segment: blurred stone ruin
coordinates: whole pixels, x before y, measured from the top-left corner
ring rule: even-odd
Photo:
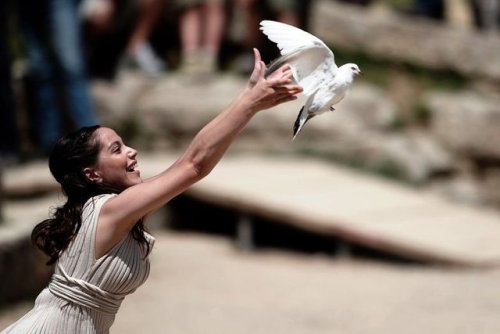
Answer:
[[[312,2],[309,15],[308,30],[326,42],[335,52],[337,63],[357,62],[363,71],[349,96],[338,105],[335,112],[311,120],[295,141],[291,141],[292,125],[304,99],[289,103],[258,115],[244,132],[231,152],[258,151],[268,154],[304,154],[304,160],[314,156],[382,175],[416,187],[430,187],[454,200],[476,205],[485,205],[500,208],[500,144],[500,38],[498,32],[484,32],[460,26],[409,16],[377,6],[359,7],[326,0]],[[202,126],[227,105],[245,85],[246,77],[223,72],[217,77],[192,78],[172,72],[155,81],[125,71],[113,82],[94,82],[92,89],[104,123],[116,128],[137,146],[148,149],[183,148]]]

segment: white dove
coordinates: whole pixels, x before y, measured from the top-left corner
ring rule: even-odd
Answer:
[[[361,73],[358,65],[349,62],[337,68],[333,52],[318,38],[309,33],[290,25],[273,21],[265,20],[260,23],[260,29],[271,41],[276,43],[282,55],[267,66],[266,76],[285,64],[290,65],[295,81],[303,87],[303,92],[308,98],[305,104],[301,109],[294,124],[293,133],[294,140],[306,122],[312,118],[327,111],[335,110],[333,106],[341,101],[346,95],[352,85],[354,75]]]

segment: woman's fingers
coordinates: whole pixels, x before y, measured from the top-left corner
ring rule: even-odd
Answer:
[[[297,85],[291,85],[287,86],[282,86],[278,88],[275,88],[275,91],[280,93],[287,94],[291,94],[293,95],[301,93],[303,90],[303,88],[301,86]]]
[[[295,94],[299,93],[303,90],[301,86],[297,85],[290,85],[288,86],[282,86],[274,87],[275,94]]]
[[[262,74],[262,63],[260,53],[255,47],[253,50],[254,54],[254,68],[249,79],[249,86],[252,87],[256,85],[260,79],[260,78]],[[265,69],[265,64],[264,67]]]
[[[266,66],[262,59],[259,51],[257,48],[253,48],[254,55],[255,59],[254,68],[249,81],[249,86],[253,87],[257,85],[262,85],[262,88],[267,87],[272,89],[266,94],[270,94],[263,99],[273,103],[281,103],[284,99],[286,100],[302,91],[302,87],[293,83],[293,75],[291,67],[287,64],[283,65],[266,78],[265,77]]]
[[[285,75],[288,75],[292,73],[290,65],[286,64],[284,65],[283,65],[279,68],[271,73],[268,77],[269,79],[273,79],[281,77]]]
[[[291,71],[292,70],[288,70],[284,72],[283,72],[278,76],[272,77],[274,78],[269,78],[268,80],[271,86],[280,86],[290,84],[293,80],[293,75]]]
[[[257,48],[253,48],[253,51],[255,60],[255,64],[256,64],[261,61],[261,56],[259,50]]]
[[[271,102],[274,103],[281,103],[285,101],[293,100],[297,98],[297,94],[301,92],[302,88],[299,86],[293,86],[289,87],[283,87],[275,88],[273,93],[267,96],[266,100]]]

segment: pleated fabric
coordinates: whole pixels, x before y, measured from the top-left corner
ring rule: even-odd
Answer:
[[[108,333],[119,307],[125,296],[133,292],[146,281],[150,271],[149,256],[144,248],[130,234],[116,245],[105,255],[98,259],[95,258],[95,237],[98,215],[103,204],[107,199],[117,195],[109,194],[93,197],[85,204],[82,215],[82,225],[75,238],[59,259],[55,271],[49,284],[39,295],[32,310],[0,334],[24,333],[49,334],[80,334]],[[152,250],[154,239],[151,235],[145,234]]]

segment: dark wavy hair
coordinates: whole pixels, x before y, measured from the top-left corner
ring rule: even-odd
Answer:
[[[84,173],[84,168],[95,165],[97,161],[100,149],[100,142],[95,134],[100,125],[85,127],[70,133],[59,140],[55,145],[49,158],[49,168],[54,178],[60,183],[63,194],[67,197],[66,203],[55,209],[50,218],[43,221],[36,225],[31,234],[31,239],[34,244],[50,257],[46,265],[55,263],[61,254],[68,246],[78,232],[82,222],[82,213],[84,204],[91,198],[100,194],[119,193],[119,191],[108,185],[91,182]],[[132,229],[132,234],[135,240],[145,247],[147,255],[150,247],[144,233],[145,231],[143,220],[141,218]]]

